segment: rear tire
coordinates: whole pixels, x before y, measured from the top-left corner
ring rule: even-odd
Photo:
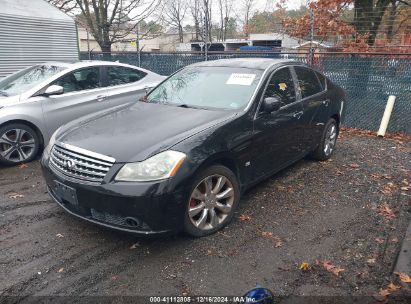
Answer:
[[[0,128],[0,163],[4,165],[17,165],[23,163],[32,161],[38,154],[40,143],[39,137],[35,131],[27,125],[19,123],[11,123]]]
[[[339,131],[337,123],[334,118],[330,118],[326,124],[324,128],[323,133],[321,137],[320,142],[316,149],[310,154],[310,157],[316,160],[320,161],[324,161],[330,158],[334,152],[337,139]]]
[[[220,165],[213,165],[198,174],[193,182],[187,204],[184,219],[184,231],[188,234],[195,237],[203,237],[214,233],[226,226],[232,219],[240,199],[240,193],[239,184],[235,175],[231,170],[224,166]]]

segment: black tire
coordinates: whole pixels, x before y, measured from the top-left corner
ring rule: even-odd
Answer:
[[[321,137],[320,142],[316,149],[310,154],[310,157],[316,160],[320,161],[324,161],[332,157],[335,147],[339,131],[338,125],[335,119],[334,118],[330,118],[326,124],[324,128],[323,133]],[[326,150],[327,140],[329,140],[328,136],[330,131],[334,126],[335,130],[335,136],[334,143],[332,147],[330,152],[327,153]]]
[[[18,123],[12,123],[5,125],[0,128],[0,163],[7,166],[16,165],[23,163],[32,161],[37,155],[39,151],[40,145],[40,140],[38,134],[30,127],[24,124]],[[18,144],[16,138],[18,134],[16,130],[20,130],[21,134],[20,140]],[[12,150],[8,149],[12,148]]]
[[[213,234],[227,225],[232,219],[240,199],[240,190],[237,178],[233,172],[225,166],[219,165],[213,165],[202,171],[195,177],[191,187],[189,195],[187,199],[186,208],[184,218],[184,232],[189,235],[195,237],[201,237]],[[225,177],[229,182],[219,191],[225,191],[232,186],[233,192],[233,196],[228,199],[233,202],[231,204],[231,209],[228,213],[222,212],[220,213],[220,208],[213,208],[214,212],[219,214],[224,217],[219,224],[214,227],[211,224],[211,219],[209,226],[213,228],[205,229],[201,229],[195,226],[189,214],[189,209],[191,205],[193,191],[208,177],[211,177],[217,179],[221,176]],[[209,214],[207,210],[207,218]]]

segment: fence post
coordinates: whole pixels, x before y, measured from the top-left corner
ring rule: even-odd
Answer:
[[[308,57],[308,62],[306,62],[310,65],[313,65],[313,61],[315,49],[313,46],[314,34],[314,12],[310,6],[310,4],[311,0],[307,0],[307,7],[309,8],[310,12],[310,47]]]

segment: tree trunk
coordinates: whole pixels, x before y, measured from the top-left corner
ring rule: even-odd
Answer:
[[[388,41],[391,43],[394,35],[394,25],[397,7],[396,2],[396,0],[391,0],[391,5],[389,13],[388,21],[387,36]]]
[[[178,27],[179,38],[179,42],[182,43],[184,42],[184,38],[183,29],[181,23],[180,23]]]
[[[355,12],[354,22],[354,26],[358,34],[369,34],[367,44],[371,46],[374,45],[378,30],[382,20],[382,18],[391,0],[377,0],[374,8],[374,0],[355,0],[354,4]]]

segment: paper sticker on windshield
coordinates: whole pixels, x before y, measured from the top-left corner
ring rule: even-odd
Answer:
[[[241,85],[250,86],[255,78],[256,76],[256,74],[250,74],[236,73],[232,73],[226,82],[226,84]]]

